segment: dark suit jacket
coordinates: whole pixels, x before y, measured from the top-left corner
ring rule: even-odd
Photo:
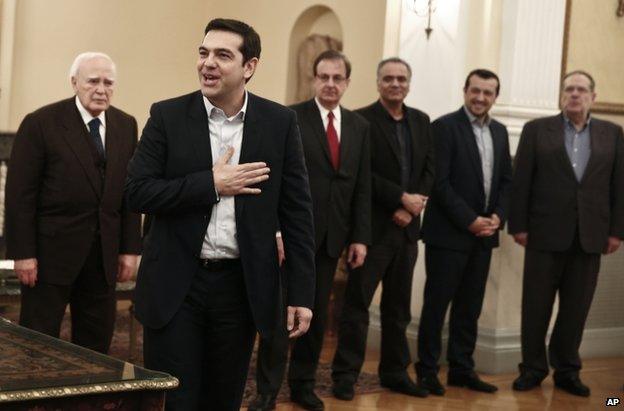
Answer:
[[[312,100],[292,106],[297,114],[308,172],[313,203],[313,208],[316,248],[320,247],[324,239],[327,238],[327,254],[332,257],[338,258],[347,243],[360,243],[371,245],[371,186],[369,128],[368,123],[358,115],[341,107],[340,167],[336,172],[331,164],[327,138],[320,112],[313,98]]]
[[[372,231],[374,244],[383,243],[395,244],[401,241],[405,235],[409,242],[416,242],[419,238],[420,218],[414,218],[407,227],[401,228],[394,224],[392,217],[395,211],[402,207],[401,198],[404,191],[429,195],[434,180],[433,146],[429,117],[424,113],[418,110],[404,106],[411,136],[412,160],[412,168],[407,190],[403,190],[401,186],[401,162],[402,157],[395,130],[388,121],[389,114],[379,101],[356,111],[369,121],[371,126],[372,192],[373,203],[372,208]]]
[[[118,254],[140,254],[140,215],[129,212],[122,200],[127,164],[135,149],[137,138],[137,123],[133,117],[113,107],[106,110],[106,163],[97,160],[91,138],[72,97],[44,107],[26,116],[22,122],[17,133],[8,169],[6,189],[6,217],[7,257],[13,259],[38,258],[38,281],[64,285],[71,284],[78,274],[90,250],[96,229],[100,230],[104,268],[109,283],[115,283],[118,269]]]
[[[587,253],[601,253],[605,249],[608,236],[624,238],[624,140],[622,127],[593,117],[590,124],[591,155],[581,182],[577,181],[565,149],[563,119],[562,114],[530,121],[524,126],[515,159],[515,168],[509,230],[511,234],[528,232],[528,247],[549,251],[562,251],[569,248],[578,229],[581,246]]]
[[[218,201],[213,180],[211,149],[207,115],[201,92],[196,92],[154,104],[136,152],[130,163],[126,189],[129,205],[134,210],[151,215],[151,226],[144,240],[144,253],[139,270],[135,299],[137,317],[149,328],[159,328],[167,324],[182,304],[199,266],[198,260],[213,206]],[[315,281],[312,207],[301,142],[294,112],[282,106],[249,93],[239,163],[263,161],[271,168],[269,179],[257,185],[263,192],[258,195],[240,195],[235,197],[235,215],[239,250],[250,304],[257,328],[263,333],[272,333],[282,305],[280,293],[280,273],[278,265],[275,231],[279,217],[287,260],[285,269],[288,280],[288,305],[313,307]]]
[[[468,230],[468,226],[479,216],[497,214],[501,220],[502,228],[508,215],[508,206],[512,173],[507,128],[493,118],[490,123],[490,130],[493,146],[494,161],[488,208],[484,209],[486,199],[483,183],[483,174],[480,156],[472,127],[463,107],[459,110],[438,118],[432,125],[436,151],[436,178],[432,195],[427,205],[423,223],[423,240],[426,244],[463,251],[471,249],[476,241],[482,241],[486,247],[497,247],[499,243],[499,232],[489,237],[478,238]]]

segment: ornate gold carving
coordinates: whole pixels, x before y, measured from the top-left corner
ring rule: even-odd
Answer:
[[[170,377],[150,380],[118,382],[79,386],[58,387],[41,389],[28,390],[5,392],[0,392],[0,403],[7,402],[30,400],[46,398],[54,398],[75,396],[91,394],[97,394],[115,392],[122,392],[144,390],[166,390],[175,388],[180,384],[176,377]]]

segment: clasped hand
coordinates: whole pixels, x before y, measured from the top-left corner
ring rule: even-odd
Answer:
[[[251,188],[250,186],[257,184],[268,179],[270,170],[264,162],[256,162],[232,165],[228,163],[234,153],[234,148],[229,147],[225,153],[216,161],[213,167],[213,178],[215,187],[220,196],[232,196],[240,194],[261,194],[260,188]]]
[[[491,236],[496,233],[496,232],[500,226],[500,218],[496,214],[492,214],[489,218],[479,216],[472,222],[468,228],[471,233],[478,237],[486,237]]]

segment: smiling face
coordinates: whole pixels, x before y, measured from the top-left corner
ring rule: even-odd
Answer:
[[[410,78],[410,74],[407,67],[404,64],[396,62],[388,62],[379,69],[377,81],[377,87],[381,100],[387,104],[401,104],[404,100],[409,92]]]
[[[84,108],[94,117],[96,117],[110,106],[115,84],[115,75],[112,62],[105,58],[101,57],[95,57],[81,63],[76,74],[71,77],[71,83],[74,91]]]
[[[585,119],[587,116],[596,97],[596,93],[591,90],[591,82],[584,74],[573,74],[565,79],[563,83],[563,88],[561,94],[561,110],[570,118],[574,118]]]
[[[313,87],[315,91],[315,95],[319,101],[321,105],[329,110],[333,110],[339,103],[349,84],[349,78],[347,78],[347,71],[345,63],[342,59],[326,59],[318,62],[316,69],[316,75],[313,82]]]
[[[487,114],[492,106],[495,102],[497,97],[497,91],[498,81],[494,78],[485,79],[474,74],[469,79],[468,85],[464,90],[464,102],[466,107],[472,114],[478,118],[484,118]]]
[[[203,95],[216,105],[228,104],[240,98],[243,94],[246,81],[253,75],[258,61],[256,57],[243,62],[243,56],[240,50],[243,40],[242,36],[232,32],[217,30],[212,30],[207,33],[199,50],[199,56],[197,64],[197,68],[201,91]]]

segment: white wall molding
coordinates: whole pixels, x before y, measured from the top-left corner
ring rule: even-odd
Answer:
[[[498,329],[479,327],[478,336],[474,357],[477,370],[488,374],[496,374],[513,372],[517,371],[517,366],[521,359],[521,337],[519,329],[502,328]],[[615,328],[586,329],[580,351],[582,358],[617,357],[624,356],[624,327],[613,327]],[[381,329],[379,307],[372,305],[369,311],[370,321],[368,336],[368,346],[376,349],[380,348]],[[416,355],[418,331],[418,319],[414,318],[409,325],[406,332],[413,361],[417,359]],[[441,361],[445,361],[446,351],[446,344],[448,337],[448,329],[446,323],[442,331],[443,352]],[[551,337],[549,332],[547,340]]]

